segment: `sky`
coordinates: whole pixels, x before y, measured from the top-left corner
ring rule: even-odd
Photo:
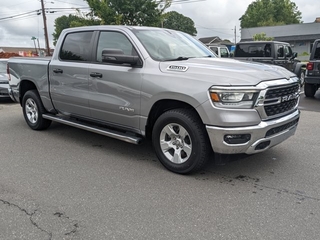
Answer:
[[[178,1],[165,11],[176,11],[193,20],[198,33],[196,37],[199,38],[205,37],[218,36],[222,39],[228,39],[233,42],[240,41],[241,37],[239,18],[244,14],[248,6],[254,0],[191,0],[183,2],[183,0]],[[39,39],[40,48],[45,48],[43,16],[37,12],[41,9],[41,4],[40,0],[1,0],[0,17],[0,47],[34,47],[34,42],[38,48],[38,42],[33,40],[32,37]],[[50,48],[54,48],[53,44],[52,35],[54,31],[54,20],[63,15],[76,14],[76,8],[80,8],[82,12],[88,12],[88,6],[84,0],[45,0],[45,7],[49,11],[46,15]],[[305,23],[315,22],[316,17],[320,17],[320,0],[290,0],[295,2],[302,14],[302,21]]]

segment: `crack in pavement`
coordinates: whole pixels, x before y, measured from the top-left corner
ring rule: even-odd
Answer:
[[[61,212],[48,213],[44,213],[38,209],[34,210],[35,211],[30,212],[16,204],[10,202],[2,199],[0,199],[0,203],[2,203],[10,207],[13,207],[19,210],[28,216],[30,221],[32,225],[41,231],[48,235],[48,239],[51,240],[53,237],[53,235],[66,236],[70,236],[76,234],[79,228],[79,223],[76,221],[71,219],[63,213]],[[52,232],[45,230],[42,226],[41,228],[37,222],[40,222],[40,220],[43,227],[46,223],[47,228],[52,228]],[[36,216],[38,219],[38,221],[35,221]],[[58,221],[57,223],[57,219],[61,219]],[[53,220],[52,216],[54,216]]]
[[[32,219],[33,215],[38,211],[36,210],[31,213],[30,213],[25,209],[21,208],[19,205],[11,203],[8,201],[6,201],[2,199],[0,199],[0,203],[1,202],[5,205],[7,205],[11,207],[14,207],[25,213],[28,217],[29,215],[29,219],[31,223],[31,224],[41,231],[45,233],[49,236],[49,240],[53,239],[52,238],[52,233],[49,232],[43,229]]]
[[[69,235],[74,234],[76,233],[78,228],[79,228],[79,224],[77,222],[73,224],[74,228],[75,229],[73,229],[69,232],[68,232],[63,235]],[[60,218],[63,217],[69,220],[71,220],[69,217],[64,215],[64,213],[57,212],[52,215],[57,216]]]

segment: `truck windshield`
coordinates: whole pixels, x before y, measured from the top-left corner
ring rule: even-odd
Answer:
[[[164,29],[145,30],[135,29],[133,31],[137,37],[145,47],[147,51],[153,59],[158,61],[179,60],[185,60],[189,58],[212,57],[216,57],[213,53],[200,42],[191,36],[185,33]]]

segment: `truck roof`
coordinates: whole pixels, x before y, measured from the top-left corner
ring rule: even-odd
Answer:
[[[65,29],[62,31],[68,32],[73,31],[71,32],[77,31],[96,30],[100,30],[109,29],[107,30],[114,29],[127,29],[131,30],[138,29],[142,30],[144,29],[167,30],[171,30],[173,29],[160,28],[154,27],[138,26],[134,26],[116,25],[94,25],[92,26],[86,26],[70,28]]]

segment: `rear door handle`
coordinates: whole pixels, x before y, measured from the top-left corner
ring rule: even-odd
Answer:
[[[53,69],[53,72],[56,73],[63,73],[63,70],[61,69]]]
[[[103,75],[101,73],[93,72],[89,74],[91,75],[89,76],[96,78],[102,78]]]

